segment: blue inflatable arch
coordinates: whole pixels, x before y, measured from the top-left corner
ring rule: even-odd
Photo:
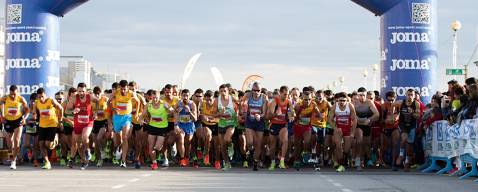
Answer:
[[[436,30],[436,0],[352,0],[381,18],[381,92],[395,90],[400,98],[404,98],[407,89],[415,89],[421,92],[422,100],[429,101],[436,89],[434,85],[436,78],[437,57]],[[47,94],[51,96],[60,89],[59,80],[60,38],[59,18],[76,7],[89,0],[7,0],[6,11],[5,73],[5,87],[15,84],[19,87],[20,94],[27,96],[41,87],[45,88]]]

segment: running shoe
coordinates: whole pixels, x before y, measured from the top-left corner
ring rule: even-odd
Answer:
[[[85,170],[88,166],[88,163],[82,163],[81,166],[81,170]]]
[[[16,161],[11,161],[10,168],[10,169],[15,170],[16,170]]]
[[[243,164],[243,168],[248,168],[249,166],[248,161],[244,161]]]
[[[220,161],[217,161],[216,159],[215,164],[215,169],[219,170],[220,168],[221,170],[221,165]]]
[[[275,169],[275,162],[271,162],[269,169],[269,171],[274,171]]]
[[[226,162],[228,163],[224,163],[224,168],[221,170],[226,171],[227,171],[231,169],[232,167],[230,163],[231,162]]]
[[[51,169],[51,165],[50,162],[46,161],[42,167],[40,168],[50,170]]]
[[[161,166],[164,167],[169,167],[169,163],[168,159],[164,159],[164,160]]]
[[[258,171],[258,162],[254,160],[253,163],[253,171]]]
[[[199,159],[203,159],[203,154],[201,150],[197,150],[197,158]],[[207,156],[207,155],[206,154],[206,156]]]
[[[120,166],[122,168],[127,168],[127,165],[125,161],[121,161]]]
[[[60,161],[60,166],[64,166],[62,167],[66,166],[66,159],[65,158],[61,158]]]
[[[103,161],[104,160],[100,159],[97,161],[97,165],[95,166],[99,167],[102,167],[103,165]]]
[[[369,167],[375,166],[374,165],[374,164],[372,160],[368,160],[367,165]]]
[[[180,161],[180,165],[181,167],[185,167],[188,166],[188,163],[186,159],[184,158],[183,157]]]
[[[157,162],[153,162],[151,165],[151,169],[153,170],[157,170],[158,169],[158,165]]]
[[[112,162],[114,165],[119,165],[119,160],[115,158],[114,159],[113,157]]]
[[[286,169],[285,161],[284,160],[280,160],[279,167],[281,169]]]
[[[335,170],[338,172],[344,172],[345,171],[345,167],[341,165],[339,165],[339,167]]]
[[[140,169],[141,167],[141,165],[139,161],[136,161],[135,164],[135,169]]]
[[[298,172],[300,170],[301,166],[301,165],[300,161],[295,161],[294,163],[294,167]]]
[[[203,161],[205,166],[209,166],[210,165],[210,161],[208,153],[206,156],[205,154]]]

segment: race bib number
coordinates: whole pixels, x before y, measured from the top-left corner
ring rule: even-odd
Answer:
[[[250,115],[253,116],[257,114],[260,114],[261,112],[261,110],[256,108],[250,108]]]
[[[160,117],[158,116],[157,116],[153,116],[152,115],[151,120],[155,122],[160,122],[164,120]]]
[[[190,115],[180,115],[179,117],[179,121],[182,123],[187,123],[191,121]]]
[[[308,117],[303,117],[299,119],[299,124],[304,125],[309,125],[310,123],[310,118]]]
[[[232,117],[231,113],[230,113],[226,111],[222,117],[224,118],[222,119],[228,120],[232,118]]]
[[[13,107],[9,107],[7,110],[9,115],[13,116],[17,115],[19,110],[17,109],[19,108]]]
[[[117,106],[117,110],[120,111],[126,111],[128,106],[128,103],[118,103]]]
[[[87,115],[78,115],[78,122],[82,124],[86,124],[89,123],[89,116]]]
[[[40,116],[45,117],[49,117],[50,115],[50,110],[48,109],[43,109],[45,110],[40,110]]]
[[[337,124],[349,124],[349,120],[347,116],[347,118],[345,117],[338,117],[337,120]]]
[[[97,117],[101,118],[105,117],[105,113],[104,110],[98,110],[97,113]]]
[[[32,133],[30,134],[35,133],[37,132],[37,126],[33,124],[33,125],[26,126],[26,133]]]

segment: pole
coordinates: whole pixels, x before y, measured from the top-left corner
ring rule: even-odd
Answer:
[[[457,31],[455,30],[453,34],[453,54],[452,52],[453,56],[453,69],[456,69],[457,65]],[[454,77],[455,81],[457,78],[457,77],[455,74]]]

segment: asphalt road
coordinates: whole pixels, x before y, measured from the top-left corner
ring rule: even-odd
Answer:
[[[425,174],[414,172],[393,172],[384,169],[365,170],[361,172],[350,171],[343,173],[338,173],[328,169],[317,172],[310,169],[295,171],[294,169],[270,171],[264,169],[254,173],[250,169],[234,168],[227,172],[206,168],[195,169],[191,168],[169,168],[152,171],[145,167],[139,170],[132,168],[124,169],[110,166],[100,168],[90,167],[86,170],[81,171],[78,167],[71,169],[54,166],[52,170],[44,170],[27,166],[20,166],[15,170],[9,170],[9,166],[0,166],[0,188],[2,192],[18,191],[22,192],[29,191],[79,191],[83,192],[120,191],[201,191],[210,192],[219,191],[223,192],[236,191],[274,191],[279,192],[284,191],[288,192],[309,191],[342,192],[360,192],[364,191],[383,192],[400,192],[405,191],[416,192],[439,192],[443,191],[470,192],[478,192],[478,183],[472,180],[477,178],[463,180],[445,175]]]

